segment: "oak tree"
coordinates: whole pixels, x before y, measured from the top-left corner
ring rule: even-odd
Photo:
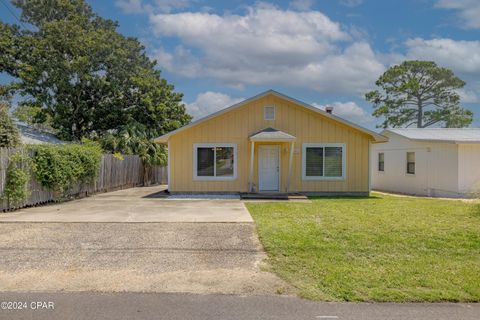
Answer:
[[[0,71],[9,74],[14,80],[8,85],[9,93],[24,97],[21,101],[23,110],[34,113],[35,121],[47,120],[62,139],[79,141],[83,137],[101,137],[106,134],[119,131],[128,123],[137,122],[153,131],[156,136],[173,130],[189,122],[191,118],[186,112],[182,99],[182,94],[175,91],[173,86],[162,78],[155,61],[149,58],[143,45],[135,38],[124,36],[117,31],[118,22],[99,17],[84,0],[15,0],[11,2],[21,10],[21,24],[7,24],[0,21]]]

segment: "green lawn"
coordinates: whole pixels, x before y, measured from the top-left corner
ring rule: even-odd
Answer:
[[[407,197],[394,197],[373,193],[371,197],[360,197],[314,198],[311,203],[248,203],[247,206],[256,223],[261,242],[268,254],[271,270],[296,287],[302,297],[318,300],[373,301],[480,301],[480,204],[457,201]]]

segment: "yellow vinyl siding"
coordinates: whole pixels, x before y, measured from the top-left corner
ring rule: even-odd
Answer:
[[[368,192],[368,155],[370,136],[358,130],[330,119],[294,103],[273,95],[268,95],[238,108],[171,136],[170,141],[170,172],[171,176],[170,185],[170,190],[176,192],[188,191],[203,192],[229,192],[248,191],[250,156],[250,146],[249,136],[267,127],[272,127],[296,136],[290,191],[295,192]],[[302,148],[302,143],[346,143],[346,179],[339,181],[303,181],[301,172]],[[232,181],[193,181],[193,146],[197,143],[237,143],[237,179]],[[289,154],[290,143],[270,143],[280,145],[280,191],[285,191],[288,174]],[[267,143],[257,142],[255,146],[254,173],[254,182],[258,189],[258,145]],[[275,105],[275,120],[264,120],[264,105]]]

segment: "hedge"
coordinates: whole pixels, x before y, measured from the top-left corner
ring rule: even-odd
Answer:
[[[33,174],[36,180],[43,186],[50,190],[64,194],[68,193],[69,188],[78,183],[90,183],[96,178],[99,171],[102,155],[102,151],[99,145],[94,143],[77,144],[53,145],[28,145],[26,149],[31,156],[31,159],[25,155],[25,150],[21,150],[10,157],[7,170],[5,190],[2,198],[7,200],[11,204],[15,205],[19,204],[27,198],[29,194],[27,188],[27,184]]]

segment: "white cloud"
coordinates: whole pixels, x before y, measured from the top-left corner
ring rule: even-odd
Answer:
[[[463,103],[479,103],[480,101],[480,95],[476,92],[473,90],[461,89],[457,91],[460,96],[462,104]]]
[[[333,114],[358,124],[367,125],[374,123],[375,120],[373,116],[372,116],[354,102],[350,101],[351,102],[337,102],[325,105],[321,105],[314,102],[312,105],[323,110],[328,106],[333,107]]]
[[[189,7],[192,3],[192,1],[188,0],[155,0],[153,6],[161,12],[171,12],[172,10],[179,9],[183,9]]]
[[[289,50],[289,44],[302,44],[306,46],[308,51],[323,45],[330,40],[349,39],[348,35],[342,31],[339,24],[332,21],[319,11],[299,12],[278,9],[269,5],[259,4],[254,7],[249,7],[247,14],[243,16],[226,14],[222,16],[203,12],[185,12],[174,14],[160,14],[151,16],[151,21],[157,35],[177,36],[190,43],[197,44],[212,36],[218,37],[215,42],[226,42],[220,46],[238,46],[237,40],[243,45],[246,39],[250,45],[266,42],[267,48],[276,50],[280,49]],[[264,38],[271,35],[272,39]]]
[[[480,41],[458,41],[444,38],[427,40],[420,38],[408,39],[405,44],[407,48],[407,58],[412,59],[418,59],[434,61],[441,66],[451,68],[455,72],[480,76]]]
[[[162,52],[162,56],[169,59],[158,59],[160,67],[172,72],[192,77],[209,77],[217,79],[228,85],[238,86],[249,84],[300,86],[314,89],[321,92],[360,93],[371,87],[384,68],[367,42],[352,42],[352,37],[338,24],[319,11],[302,12],[279,9],[271,5],[258,4],[248,8],[245,15],[224,14],[220,15],[204,12],[188,12],[151,15],[150,20],[155,35],[179,38],[185,51],[195,51],[195,59],[191,55],[193,67],[186,68],[187,59],[179,60],[176,52]],[[185,69],[190,69],[193,73],[185,74]]]
[[[480,41],[470,41],[456,40],[445,38],[438,38],[430,39],[417,38],[413,39],[409,39],[403,44],[406,49],[406,54],[390,53],[392,54],[377,55],[380,61],[387,65],[399,64],[406,60],[421,60],[434,61],[437,65],[451,69],[455,74],[466,82],[466,86],[458,91],[460,95],[462,103],[476,103],[480,102]]]
[[[226,107],[230,106],[243,100],[242,98],[233,98],[226,94],[215,92],[208,91],[203,93],[198,94],[195,101],[186,104],[187,112],[192,115],[194,120],[198,120],[198,119],[220,110]]]
[[[458,11],[458,15],[462,21],[463,26],[467,28],[474,29],[480,28],[480,0],[440,0],[434,5],[438,8],[449,9]]]
[[[384,65],[379,62],[368,43],[362,42],[352,44],[340,53],[327,56],[321,61],[312,63],[308,65],[302,70],[297,70],[298,85],[310,87],[320,92],[333,93],[343,93],[362,94],[373,86],[377,79],[384,70]]]
[[[117,0],[115,3],[116,6],[120,8],[123,12],[128,13],[140,13],[144,11],[142,0]]]
[[[169,52],[161,48],[154,49],[152,53],[153,57],[157,62],[159,66],[168,71],[173,72],[180,75],[191,78],[201,75],[202,67],[200,63],[196,57],[190,52],[190,50],[182,46],[178,46],[172,51],[174,52]]]
[[[176,9],[182,9],[186,8],[190,6],[192,2],[191,0],[155,0],[152,2],[147,2],[143,0],[116,0],[115,4],[126,13],[146,13],[159,12],[168,13]]]

